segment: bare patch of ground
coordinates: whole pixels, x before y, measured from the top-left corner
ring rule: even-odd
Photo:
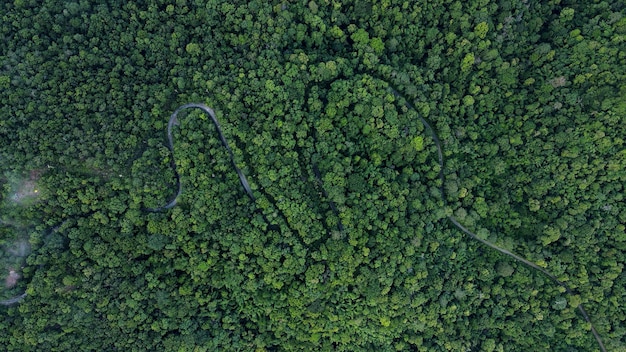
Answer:
[[[11,269],[5,279],[5,286],[6,288],[10,288],[14,287],[17,283],[17,282],[20,277],[20,276],[16,271]]]
[[[19,287],[22,276],[22,270],[25,264],[26,258],[31,252],[31,246],[26,238],[18,238],[13,240],[5,242],[0,248],[0,280],[4,280],[4,288],[0,292],[0,297],[4,298],[12,296],[16,294],[15,290]],[[5,301],[0,301],[0,304],[7,305],[18,302],[23,297],[19,296]]]
[[[14,201],[20,203],[26,198],[33,197],[37,196],[38,191],[36,187],[36,182],[29,180],[27,180],[20,185],[17,192],[13,194],[10,198]]]
[[[12,201],[19,204],[23,204],[27,202],[34,201],[39,197],[39,191],[37,182],[42,174],[42,170],[32,170],[28,178],[16,180],[15,193],[11,194],[9,198]]]

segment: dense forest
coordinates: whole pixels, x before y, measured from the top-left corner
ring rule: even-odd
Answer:
[[[626,347],[626,200],[626,4],[622,1],[580,0],[313,0],[309,1],[131,0],[17,0],[0,2],[0,272],[0,345],[7,351],[550,351],[624,351]],[[202,109],[186,109],[169,121],[174,110],[189,102],[211,106],[222,130]]]

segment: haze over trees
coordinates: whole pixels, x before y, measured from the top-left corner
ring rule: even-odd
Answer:
[[[620,1],[330,1],[289,2],[285,1],[87,1],[19,0],[0,2],[0,276],[3,280],[0,301],[21,300],[0,306],[0,344],[8,351],[110,350],[250,351],[295,350],[542,351],[601,350],[576,306],[583,304],[607,350],[614,351],[626,345],[624,252],[626,248],[624,189],[626,182],[626,6]],[[212,107],[237,164],[255,197],[248,197],[210,118],[198,110],[181,111],[171,152],[167,139],[168,118],[176,108],[191,101]],[[481,238],[516,253],[552,273],[575,292],[571,294],[545,276],[472,239],[446,220],[451,215]],[[153,213],[176,193],[178,176],[183,191],[172,209]],[[441,143],[442,170],[435,139],[419,118],[428,120]]]

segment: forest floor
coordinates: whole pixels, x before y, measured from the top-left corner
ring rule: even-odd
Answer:
[[[32,170],[30,173],[29,178],[22,179],[17,181],[17,185],[15,193],[11,194],[12,195],[8,198],[12,201],[21,205],[37,200],[36,199],[39,195],[39,191],[37,186],[37,182],[41,176],[42,172],[41,170]]]
[[[8,290],[16,286],[19,280],[22,276],[20,271],[23,267],[25,259],[31,252],[31,248],[27,238],[19,238],[5,244],[0,250],[1,259],[0,260],[0,278],[4,278],[4,288]],[[3,292],[0,297],[4,297],[6,292]]]

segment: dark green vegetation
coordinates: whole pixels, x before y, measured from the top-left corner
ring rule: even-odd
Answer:
[[[620,1],[518,1],[384,1],[379,4],[314,1],[297,4],[263,1],[222,2],[183,0],[151,4],[17,0],[0,4],[0,129],[2,278],[18,265],[18,284],[2,291],[2,300],[28,292],[21,304],[1,308],[0,344],[6,350],[200,350],[444,350],[458,351],[599,350],[598,344],[575,307],[582,302],[609,351],[622,349],[626,343],[626,277],[622,272],[625,260],[626,106],[626,10]],[[164,205],[177,188],[165,131],[170,113],[191,100],[213,107],[239,167],[248,179],[256,200],[248,198],[209,117],[190,109],[175,134],[174,156],[184,192],[175,207],[159,214],[141,210]],[[571,296],[548,278],[469,238],[445,219],[450,214],[480,236],[547,269],[577,293]],[[427,117],[440,137],[445,162],[443,186],[435,143],[417,116]],[[412,111],[388,89],[391,84],[417,107]],[[30,244],[20,253],[25,238]]]

